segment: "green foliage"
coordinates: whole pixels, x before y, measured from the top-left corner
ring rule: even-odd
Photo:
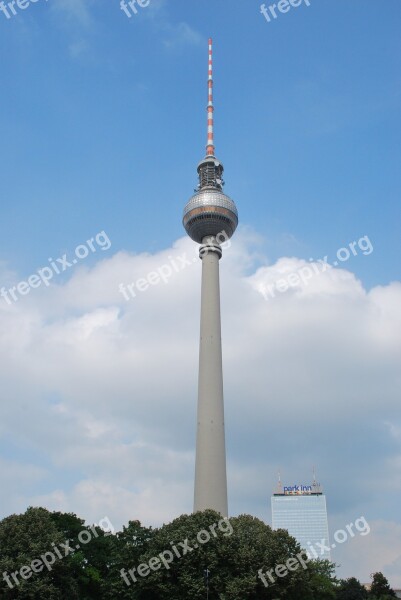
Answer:
[[[188,600],[203,600],[206,596],[204,572],[209,569],[209,600],[389,600],[395,596],[381,572],[375,574],[370,595],[355,578],[339,582],[334,577],[335,565],[327,561],[309,561],[297,542],[284,530],[275,531],[258,519],[245,514],[225,521],[218,513],[210,510],[180,517],[157,529],[143,527],[139,521],[130,521],[120,533],[106,533],[97,526],[89,527],[82,519],[71,513],[50,512],[42,508],[29,508],[24,515],[13,515],[0,522],[0,575],[7,574],[0,581],[0,600]],[[32,565],[32,561],[67,545],[70,550],[55,560],[50,569],[44,568],[38,573],[30,573],[25,580],[19,572],[22,567]],[[13,572],[18,579],[18,586],[12,578]],[[12,586],[7,584],[7,576]]]
[[[310,575],[310,580],[309,584],[312,594],[310,598],[322,600],[331,600],[336,598],[336,590],[335,586],[337,582],[335,575],[335,565],[327,560],[317,560],[309,563],[308,568]]]
[[[141,526],[140,521],[130,521],[127,527],[123,527],[123,531],[118,533],[111,538],[113,545],[109,557],[109,571],[107,579],[103,580],[102,591],[102,595],[97,599],[108,600],[114,600],[117,598],[121,600],[137,598],[137,590],[135,586],[127,586],[121,576],[121,570],[130,568],[141,563],[141,557],[146,551],[153,534],[152,529]]]
[[[0,599],[5,600],[13,599],[64,600],[88,600],[102,598],[104,588],[109,578],[111,569],[110,560],[115,544],[114,536],[109,536],[98,527],[89,528],[75,514],[51,513],[41,508],[29,508],[24,515],[13,515],[0,522],[0,572],[3,576],[0,580]],[[32,567],[32,561],[42,561],[47,552],[49,563],[49,569],[45,567],[38,573],[31,572],[28,579],[24,579],[19,572],[22,567]],[[12,573],[17,577],[18,585],[14,579]],[[53,553],[54,561],[48,556]]]
[[[368,597],[368,592],[360,582],[355,578],[349,578],[349,579],[341,581],[336,596],[336,600],[366,600]]]
[[[51,571],[44,567],[41,573],[31,573],[28,579],[24,579],[18,572],[23,566],[29,566],[34,559],[38,559],[46,553],[53,550],[52,544],[59,544],[65,542],[65,539],[52,520],[49,512],[41,508],[29,508],[24,515],[12,515],[0,522],[0,574],[9,574],[10,586],[2,576],[0,580],[0,597],[4,600],[9,600],[17,598],[23,600],[33,599],[60,600],[79,600],[78,588],[71,571],[71,559],[57,560],[51,567]],[[11,577],[15,572],[18,583]]]
[[[140,577],[135,571],[136,582],[131,584],[137,591],[139,600],[181,600],[185,598],[200,600],[205,598],[204,570],[209,568],[210,574],[209,600],[259,600],[277,598],[313,600],[318,597],[323,600],[333,598],[331,577],[332,569],[325,563],[311,563],[304,570],[299,563],[296,570],[290,571],[283,577],[276,577],[274,584],[268,581],[267,587],[258,574],[279,565],[285,565],[288,559],[302,552],[296,541],[284,530],[275,531],[258,519],[245,514],[224,522],[218,513],[210,511],[183,516],[155,531],[146,553],[141,556],[141,564],[148,564],[152,558],[157,560],[165,551],[174,551],[174,547],[184,551],[179,543],[187,541],[187,552],[181,558],[175,557],[167,567],[163,566]],[[201,544],[199,539],[206,539],[210,540]]]
[[[115,544],[112,536],[106,533],[99,527],[91,527],[85,526],[85,522],[74,514],[55,512],[50,515],[58,530],[62,532],[64,539],[70,541],[70,546],[76,550],[70,559],[70,571],[78,586],[80,600],[89,600],[100,597],[104,587],[104,583],[108,578],[111,566],[110,560]]]
[[[390,587],[389,583],[387,579],[381,572],[373,573],[372,579],[372,583],[370,591],[369,600],[389,600],[396,597],[395,593]]]

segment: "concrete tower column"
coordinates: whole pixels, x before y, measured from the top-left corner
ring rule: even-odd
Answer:
[[[200,249],[200,256],[202,260],[201,320],[200,329],[199,377],[198,392],[196,458],[195,475],[194,512],[212,508],[218,512],[224,517],[228,517],[226,463],[222,361],[219,271],[219,263],[222,253],[220,245],[214,238],[205,238]]]
[[[185,205],[183,217],[183,224],[187,233],[196,243],[201,244],[202,274],[200,344],[198,394],[194,511],[215,510],[224,517],[228,517],[224,414],[221,331],[219,275],[219,260],[223,254],[219,241],[223,238],[225,242],[232,237],[238,225],[238,212],[234,201],[223,192],[224,181],[223,177],[224,167],[215,155],[213,126],[214,122],[212,40],[209,39],[208,84],[208,121],[206,155],[197,168],[199,182],[195,193]]]

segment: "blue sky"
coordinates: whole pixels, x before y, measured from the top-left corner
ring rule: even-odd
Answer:
[[[401,6],[398,0],[379,3],[368,0],[312,0],[268,23],[255,0],[221,0],[208,4],[191,0],[153,0],[129,20],[115,0],[39,0],[9,19],[0,11],[0,29],[2,109],[0,113],[1,285],[9,288],[75,248],[104,230],[112,245],[102,249],[11,306],[0,300],[3,385],[0,470],[4,482],[1,516],[35,503],[75,512],[94,521],[107,513],[119,524],[133,517],[157,524],[191,508],[196,387],[200,272],[198,264],[128,303],[118,291],[118,283],[134,281],[181,252],[195,252],[181,225],[182,210],[196,184],[196,166],[206,150],[207,38],[214,37],[216,153],[225,166],[226,192],[237,202],[241,226],[221,264],[229,484],[232,512],[251,512],[269,521],[268,498],[279,466],[291,484],[308,477],[314,463],[327,490],[332,530],[364,515],[372,521],[372,536],[349,544],[337,560],[345,565],[343,574],[365,578],[380,567],[400,585],[401,546],[399,502],[401,458],[400,383],[400,192]],[[338,250],[367,235],[374,250],[365,255],[361,250],[338,268],[270,301],[261,295],[266,285],[325,256],[332,263]],[[379,489],[389,490],[385,503]]]
[[[226,169],[227,193],[231,193],[239,206],[242,224],[254,226],[268,237],[269,251],[274,258],[283,251],[307,258],[325,256],[358,236],[369,234],[376,248],[369,261],[355,261],[354,270],[369,286],[397,279],[399,271],[400,191],[400,78],[399,3],[395,0],[380,8],[375,2],[322,0],[295,8],[268,24],[259,11],[259,3],[232,0],[214,3],[212,16],[201,4],[191,1],[155,2],[129,20],[114,0],[82,3],[42,0],[8,20],[0,13],[2,55],[7,56],[0,73],[3,98],[0,120],[2,135],[1,188],[4,196],[0,248],[3,258],[24,274],[47,261],[47,254],[69,248],[105,226],[115,246],[135,251],[160,249],[182,234],[181,209],[196,182],[195,166],[205,150],[205,45],[210,34],[215,42],[216,145]]]

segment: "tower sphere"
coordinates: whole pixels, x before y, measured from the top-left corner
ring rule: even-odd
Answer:
[[[188,235],[197,243],[202,243],[203,239],[207,237],[216,237],[219,233],[224,232],[226,238],[231,238],[238,224],[238,214],[235,202],[220,190],[215,188],[203,188],[191,197],[184,209],[183,222],[184,227]]]
[[[235,203],[223,191],[224,182],[223,177],[224,168],[222,164],[215,156],[214,133],[213,75],[212,39],[209,39],[208,84],[207,125],[207,138],[206,155],[197,168],[199,182],[196,193],[190,199],[184,208],[183,225],[188,235],[196,242],[202,244],[205,238],[216,237],[220,234],[224,234],[225,239],[231,238],[235,231],[238,224],[238,213]]]

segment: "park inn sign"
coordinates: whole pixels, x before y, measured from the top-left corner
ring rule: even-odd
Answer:
[[[313,490],[311,485],[296,485],[292,486],[285,486],[284,489],[284,494],[286,495],[301,494],[308,494],[312,493]]]

